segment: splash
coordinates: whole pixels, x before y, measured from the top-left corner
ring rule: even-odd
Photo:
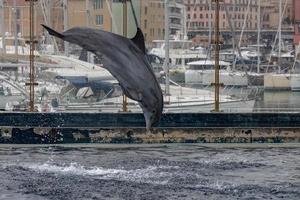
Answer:
[[[53,173],[61,175],[89,176],[95,179],[110,179],[126,181],[139,182],[147,183],[164,184],[168,184],[168,178],[166,177],[171,177],[171,173],[160,170],[165,169],[169,169],[173,167],[169,166],[148,166],[147,168],[130,170],[120,169],[107,168],[97,167],[86,167],[75,162],[71,163],[67,165],[59,165],[48,162],[41,164],[29,163],[31,164],[24,164],[23,167],[34,171],[40,173]]]

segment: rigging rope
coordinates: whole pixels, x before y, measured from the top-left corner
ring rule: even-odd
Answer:
[[[278,39],[279,31],[282,31],[278,29],[281,27],[279,25],[278,28],[274,41],[274,42],[272,46],[271,52],[269,58],[267,67],[267,71],[268,71],[270,63],[271,63],[272,55],[272,54],[274,51],[276,44],[276,43]],[[282,13],[282,15],[278,17],[281,17],[281,19],[283,18],[286,11],[287,4],[287,0],[286,0],[284,6]]]
[[[133,5],[132,0],[129,0],[131,7],[132,12],[135,22],[137,29],[139,26],[137,18]]]
[[[110,16],[111,17],[114,30],[118,33],[119,31],[116,25],[115,19],[112,13],[112,9],[109,2],[107,1],[109,0],[106,0],[106,2]]]

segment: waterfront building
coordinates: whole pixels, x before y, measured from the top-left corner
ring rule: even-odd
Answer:
[[[66,9],[68,18],[67,19],[68,28],[79,26],[87,26],[104,30],[111,31],[112,23],[108,8],[111,4],[107,4],[105,0],[67,0],[67,9]],[[34,19],[35,25],[35,35],[38,37],[44,35],[44,30],[39,24],[47,24],[52,27],[61,32],[64,28],[63,23],[64,25],[63,12],[64,12],[61,0],[40,0],[35,3],[35,15]],[[4,8],[5,32],[9,33],[10,35],[14,35],[15,31],[21,35],[25,38],[29,38],[29,3],[23,0],[16,0],[16,12],[14,9],[14,0],[4,0]],[[14,19],[16,14],[16,20]]]
[[[248,42],[247,39],[251,39],[258,29],[259,19],[261,19],[261,29],[265,35],[275,35],[278,29],[279,15],[279,5],[278,0],[261,0],[261,16],[259,16],[258,7],[259,0],[223,0],[220,5],[220,21],[219,23],[222,36],[227,37],[231,37],[232,33],[230,25],[231,22],[233,30],[239,34],[243,29],[244,35],[243,41]],[[207,44],[209,29],[214,30],[214,25],[215,7],[214,2],[207,0],[184,0],[187,10],[187,27],[190,38],[194,38],[194,43]],[[292,24],[294,15],[293,0],[282,1],[284,10],[283,14],[282,27],[285,36],[293,33],[293,28]]]
[[[294,40],[294,44],[299,45],[300,43],[300,0],[294,0],[294,4],[295,20],[295,31]]]
[[[141,19],[140,21],[142,30],[143,30],[146,42],[149,43],[153,41],[158,39],[160,40],[164,39],[165,27],[164,28],[165,12],[165,5],[163,0],[155,0],[149,1],[145,0],[141,0]]]
[[[165,29],[165,0],[132,0],[133,5],[135,9],[135,13],[139,24],[144,33],[146,43],[150,45],[153,40],[160,40],[164,39]],[[169,20],[170,34],[175,35],[179,34],[182,38],[186,33],[186,8],[182,0],[169,0]],[[114,20],[117,24],[116,25],[117,28],[114,28],[114,24],[112,30],[116,33],[122,33],[123,25],[122,27],[123,18],[123,14],[122,5],[117,1],[113,1],[112,6]],[[132,37],[135,33],[135,25],[131,9],[129,6],[127,11],[128,15],[127,23],[128,27],[127,32],[128,30],[127,36]]]

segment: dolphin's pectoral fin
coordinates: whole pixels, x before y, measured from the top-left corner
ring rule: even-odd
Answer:
[[[121,87],[125,95],[130,98],[136,101],[141,102],[142,100],[142,93],[138,91],[128,87],[124,88],[122,85]]]
[[[139,97],[139,101],[142,101],[143,97],[142,93],[140,92],[138,93]]]

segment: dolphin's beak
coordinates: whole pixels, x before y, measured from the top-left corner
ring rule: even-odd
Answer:
[[[146,128],[148,131],[151,127],[152,125],[151,118],[152,120],[151,114],[152,116],[152,113],[148,111],[146,111],[145,113],[144,111],[144,116],[146,124]]]

